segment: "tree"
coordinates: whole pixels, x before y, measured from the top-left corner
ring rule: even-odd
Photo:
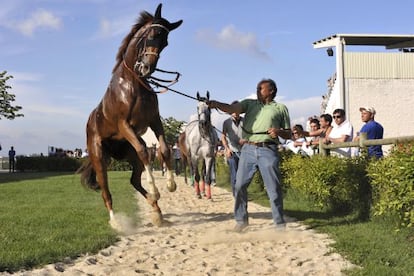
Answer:
[[[4,72],[0,72],[0,119],[3,117],[7,119],[12,120],[16,118],[17,117],[23,117],[24,115],[20,113],[18,113],[22,108],[23,107],[17,105],[13,106],[12,107],[12,102],[16,101],[15,100],[15,95],[7,92],[9,91],[6,90],[13,88],[11,86],[7,85],[7,81],[12,78],[14,77],[10,75],[6,75],[8,71],[2,71]]]
[[[161,118],[162,123],[164,128],[166,143],[169,145],[174,145],[178,138],[182,125],[186,122],[182,121],[178,121],[172,117],[167,117],[169,118]]]

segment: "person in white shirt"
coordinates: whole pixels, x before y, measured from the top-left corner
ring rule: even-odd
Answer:
[[[334,120],[333,128],[329,135],[325,140],[326,144],[332,143],[351,142],[353,137],[353,127],[351,123],[346,119],[345,112],[343,109],[335,109],[332,116]],[[351,155],[351,148],[349,147],[344,148],[332,149],[331,151],[341,156],[350,157]]]
[[[290,139],[286,140],[286,143],[282,146],[286,149],[288,149],[296,154],[298,154],[301,149],[302,149],[302,145],[306,145],[306,141],[307,141],[303,133],[304,132],[303,127],[302,125],[298,124],[297,124],[292,127],[292,139]]]

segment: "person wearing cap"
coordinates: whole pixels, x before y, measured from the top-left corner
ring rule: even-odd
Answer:
[[[363,132],[367,134],[367,139],[383,139],[383,134],[384,130],[381,124],[374,120],[377,111],[372,107],[360,107],[361,116],[361,120],[365,123],[358,134],[354,139],[354,141],[359,141],[359,134]],[[379,158],[383,157],[382,145],[374,145],[368,147],[368,157],[374,157]]]
[[[283,205],[281,175],[280,166],[280,157],[278,151],[279,137],[286,139],[291,139],[290,118],[289,113],[287,108],[284,104],[274,101],[277,93],[276,83],[271,79],[263,79],[257,84],[256,91],[257,99],[244,99],[237,103],[228,104],[212,100],[207,103],[212,108],[217,108],[230,114],[235,113],[241,114],[244,113],[243,132],[242,137],[246,140],[241,149],[239,164],[236,177],[234,215],[236,221],[235,232],[242,232],[248,225],[248,187],[256,171],[260,171],[269,199],[272,213],[273,221],[277,230],[283,230],[286,226],[283,214]]]

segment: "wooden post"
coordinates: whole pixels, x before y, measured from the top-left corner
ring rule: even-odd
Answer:
[[[367,133],[365,132],[361,132],[359,136],[359,143],[360,151],[360,155],[363,156],[367,157],[368,156],[368,152],[367,147],[365,144],[367,140]]]
[[[319,139],[319,154],[323,156],[328,156],[329,154],[329,149],[325,149],[324,146],[323,140],[325,139]]]

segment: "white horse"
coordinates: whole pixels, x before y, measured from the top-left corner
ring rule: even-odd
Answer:
[[[197,107],[198,119],[189,123],[186,127],[184,132],[180,135],[179,144],[185,160],[184,165],[185,167],[185,163],[189,164],[191,181],[195,189],[196,195],[201,199],[201,194],[205,194],[206,198],[211,200],[211,177],[215,159],[215,154],[218,141],[218,136],[213,125],[211,123],[211,111],[206,102],[209,98],[209,93],[207,90],[206,98],[200,96],[197,91],[198,106]],[[201,175],[199,172],[199,161],[202,161],[201,166]]]

